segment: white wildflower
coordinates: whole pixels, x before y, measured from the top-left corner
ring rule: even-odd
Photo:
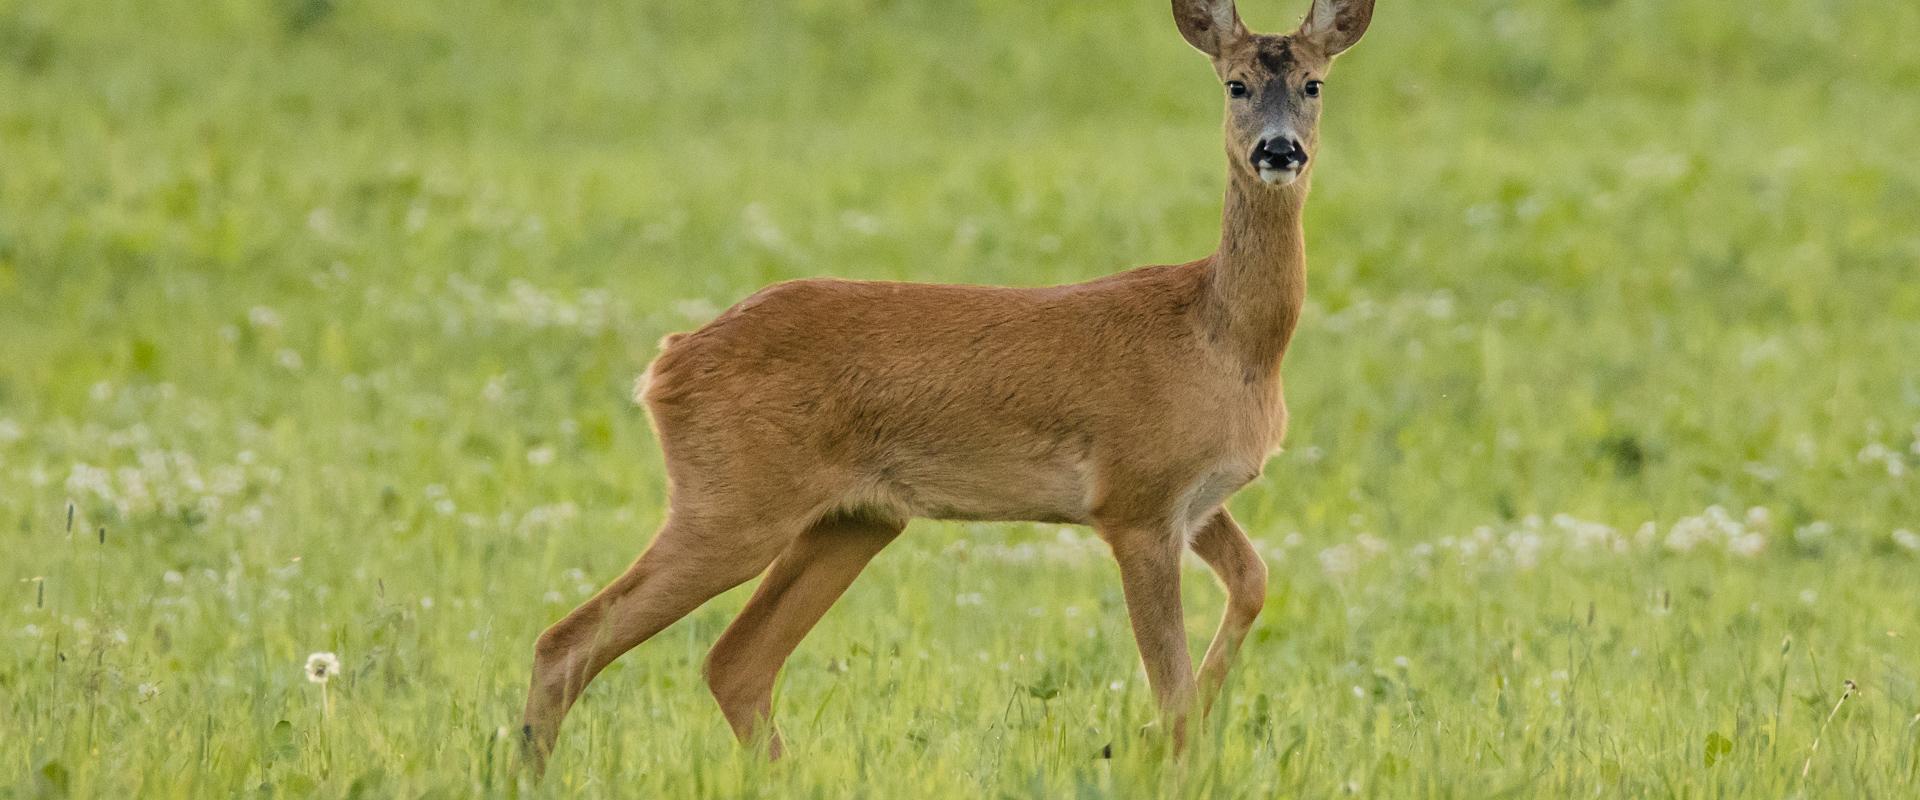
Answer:
[[[1815,521],[1795,529],[1794,538],[1795,542],[1807,548],[1812,549],[1818,548],[1826,544],[1834,529],[1830,523],[1823,521]]]
[[[846,210],[841,217],[842,224],[848,229],[861,235],[871,236],[880,233],[882,229],[881,221],[876,216],[855,210]]]
[[[248,313],[248,320],[250,325],[258,329],[267,330],[277,330],[283,325],[280,315],[271,307],[260,305],[250,309]]]
[[[71,468],[65,486],[68,492],[76,495],[89,494],[105,499],[112,499],[114,495],[111,472],[104,468],[94,467],[84,463],[76,463]]]
[[[324,236],[331,235],[334,230],[334,216],[331,210],[325,207],[316,207],[310,211],[307,217],[307,227],[314,233]]]
[[[341,670],[341,664],[336,654],[329,652],[316,652],[309,655],[306,662],[305,669],[306,676],[309,681],[318,684],[325,684]]]
[[[541,446],[527,450],[526,457],[529,464],[537,467],[552,464],[556,458],[556,452],[554,448],[549,446]]]
[[[1710,537],[1712,530],[1711,524],[1706,518],[1696,516],[1683,518],[1675,523],[1669,531],[1665,544],[1668,549],[1682,553],[1689,552]]]
[[[1891,538],[1896,544],[1910,551],[1920,552],[1920,534],[1905,528],[1892,531]]]
[[[488,402],[497,404],[506,399],[509,390],[506,375],[496,375],[489,378],[480,393],[481,397]]]
[[[1358,560],[1350,545],[1343,544],[1323,549],[1319,552],[1318,557],[1323,572],[1331,576],[1343,576],[1352,574],[1357,568]]]

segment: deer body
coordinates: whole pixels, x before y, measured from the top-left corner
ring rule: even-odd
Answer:
[[[650,370],[642,398],[653,414],[677,496],[712,497],[732,485],[778,486],[800,516],[861,515],[903,522],[914,517],[1091,524],[1116,503],[1152,506],[1186,526],[1255,474],[1277,437],[1282,409],[1275,365],[1252,365],[1210,338],[1204,295],[1211,272],[1203,263],[1137,270],[1076,286],[1024,289],[809,280],[777,285],[747,300],[699,331],[674,339]]]
[[[775,757],[782,745],[770,726],[772,685],[783,660],[864,566],[914,518],[1038,521],[1092,525],[1113,550],[1149,682],[1178,743],[1191,705],[1210,699],[1264,600],[1267,569],[1221,504],[1258,474],[1287,427],[1279,370],[1305,295],[1302,215],[1317,106],[1295,95],[1366,27],[1370,0],[1318,0],[1303,30],[1289,37],[1256,37],[1241,26],[1229,0],[1173,0],[1183,36],[1212,57],[1233,98],[1227,125],[1229,180],[1219,249],[1194,263],[1141,268],[1078,284],[1035,289],[811,279],[780,284],[755,293],[695,332],[670,336],[637,388],[663,447],[671,487],[669,516],[654,541],[627,572],[540,637],[525,718],[528,750],[537,769],[552,747],[560,719],[588,681],[613,659],[712,597],[766,570],[765,580],[708,656],[706,677],[729,722],[743,741],[764,734]],[[1179,559],[1188,547],[1207,561],[1228,589],[1229,604],[1195,684],[1180,613]]]

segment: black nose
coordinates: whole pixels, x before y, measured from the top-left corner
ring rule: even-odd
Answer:
[[[1291,137],[1277,137],[1273,139],[1261,139],[1253,150],[1250,159],[1255,168],[1282,169],[1304,167],[1308,160],[1308,155],[1299,141]]]

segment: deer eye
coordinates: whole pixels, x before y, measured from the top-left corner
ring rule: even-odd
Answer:
[[[1307,97],[1319,97],[1322,92],[1323,82],[1318,80],[1308,80],[1304,86],[1304,92]]]
[[[1229,96],[1233,98],[1245,98],[1248,94],[1248,88],[1242,81],[1233,80],[1226,83]]]

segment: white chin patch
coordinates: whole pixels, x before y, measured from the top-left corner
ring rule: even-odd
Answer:
[[[1301,171],[1296,168],[1290,168],[1280,169],[1264,167],[1258,167],[1259,178],[1266,184],[1276,186],[1285,186],[1291,183],[1299,177]]]

